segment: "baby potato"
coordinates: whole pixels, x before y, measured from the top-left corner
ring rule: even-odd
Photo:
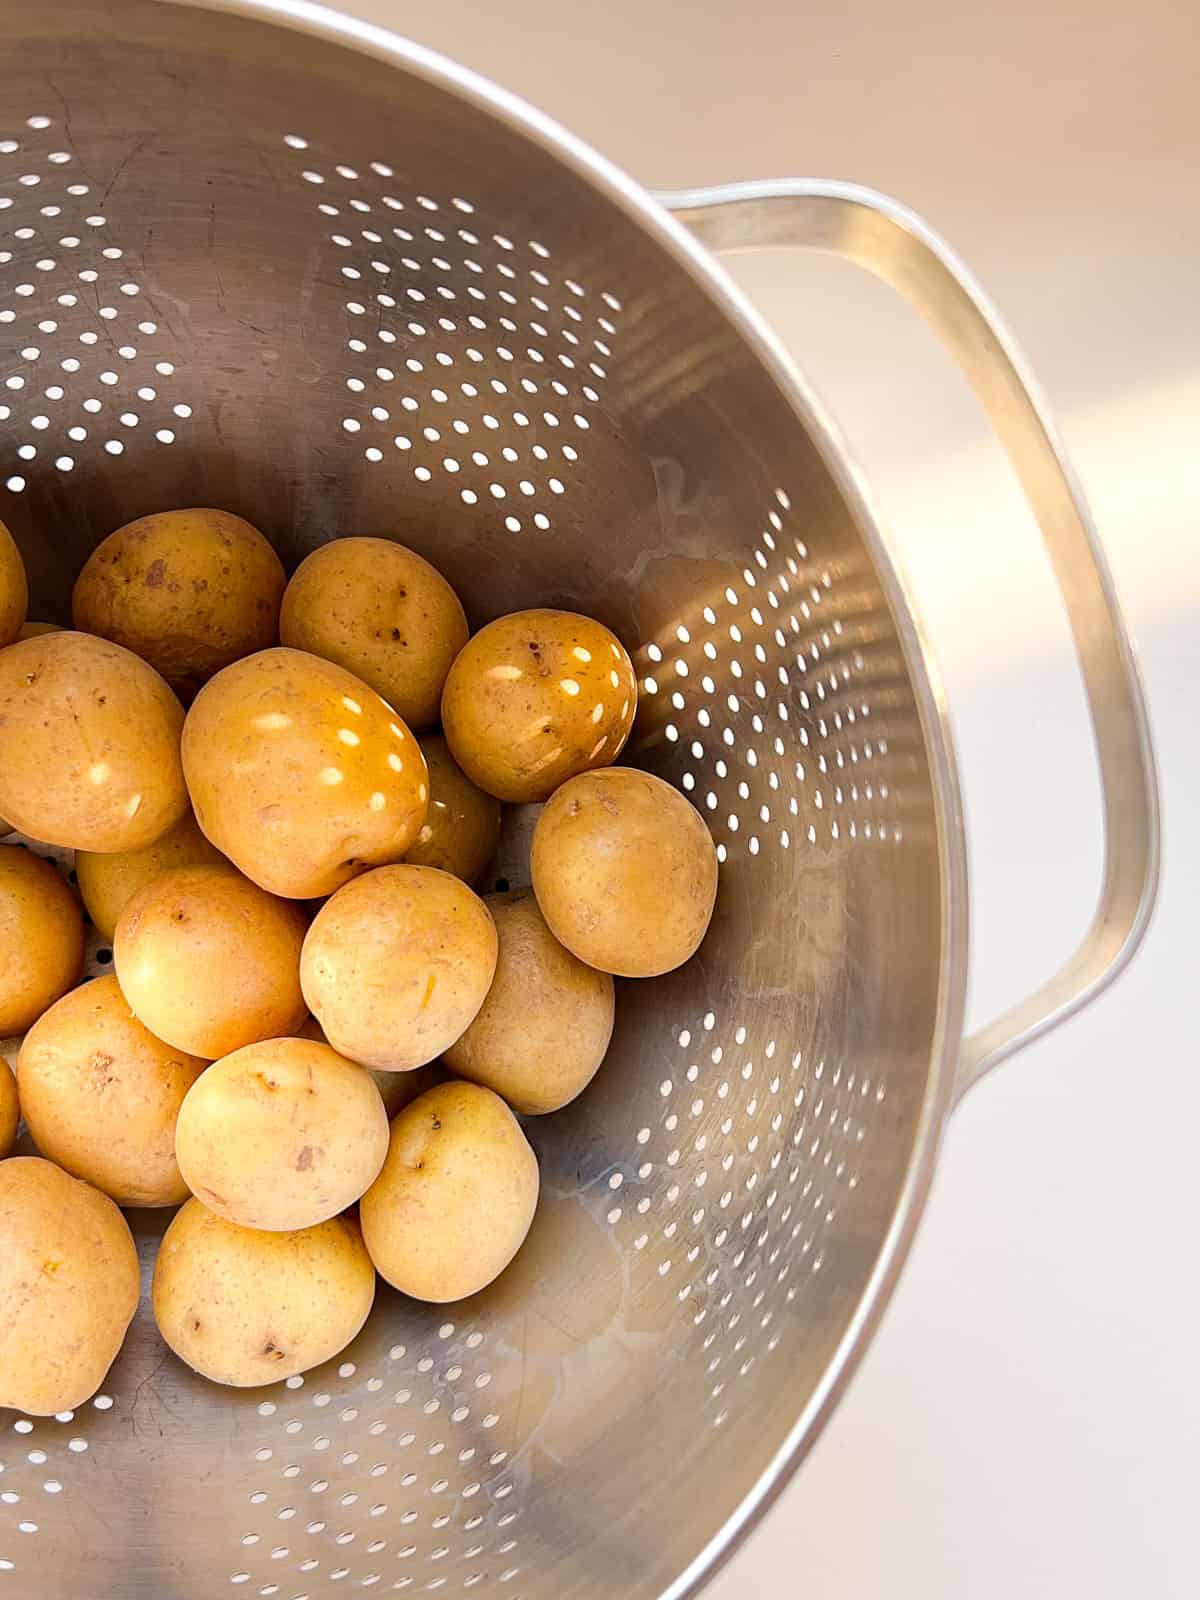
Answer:
[[[365,1244],[380,1274],[397,1289],[417,1299],[438,1303],[455,1301],[480,1291],[495,1279],[516,1255],[530,1228],[538,1201],[539,1173],[536,1157],[511,1111],[493,1091],[471,1083],[449,1082],[420,1096],[393,1120],[388,1155],[380,1175],[359,1203]]]
[[[437,570],[416,553],[386,538],[351,537],[332,540],[311,553],[298,567],[284,594],[280,623],[281,644],[326,658],[351,672],[382,696],[414,731],[421,731],[437,723],[443,686],[452,661],[466,643],[469,631],[463,607],[454,591]]]
[[[419,741],[428,768],[430,797],[426,818],[405,859],[409,864],[434,867],[451,873],[469,884],[476,883],[495,855],[501,830],[501,803],[474,785],[456,764],[442,735],[428,735]]]
[[[85,1180],[125,1207],[178,1206],[189,1193],[175,1156],[176,1121],[185,1096],[208,1064],[157,1039],[135,1016],[111,974],[72,990],[47,1011],[26,1034],[18,1059],[18,1081],[26,1124],[41,1153],[74,1176]]]
[[[64,631],[60,624],[34,621],[26,621],[18,633],[18,640],[23,640],[43,636],[49,633],[55,633]]]
[[[111,853],[75,852],[75,867],[80,894],[95,927],[104,939],[112,942],[121,913],[137,892],[164,872],[181,866],[226,864],[220,852],[206,839],[189,810],[166,834],[153,843],[138,850]]]
[[[307,1014],[297,974],[307,920],[300,908],[264,892],[228,865],[174,868],[153,880],[128,903],[118,923],[113,944],[116,975],[131,1009],[152,1033],[179,1049],[212,1061],[255,1042],[295,1034]]]
[[[12,1158],[0,1164],[0,1323],[0,1406],[46,1417],[78,1408],[98,1390],[118,1352],[139,1301],[138,1255],[128,1225],[113,1200],[40,1158]]]
[[[10,644],[17,638],[25,621],[28,602],[28,589],[23,560],[8,528],[0,520],[0,647]]]
[[[143,661],[117,644],[77,632],[57,631],[25,640],[0,651],[0,814],[20,832],[47,843],[69,848],[107,852],[139,849],[156,841],[182,817],[188,805],[179,752],[183,710],[163,679]]]
[[[574,613],[552,610],[529,610],[500,617],[474,636],[457,657],[447,678],[442,703],[443,730],[454,759],[475,784],[504,801],[524,803],[544,800],[563,782],[579,772],[614,762],[629,735],[636,711],[637,683],[631,660],[616,636],[599,622]]]
[[[459,1037],[478,1012],[494,976],[497,957],[497,931],[485,904],[459,879],[433,868],[403,865],[380,868],[345,886],[320,909],[305,938],[300,975],[304,997],[335,1050],[368,1067],[405,1072],[431,1061]]]
[[[252,880],[271,893],[299,899],[324,897],[369,867],[401,859],[413,843],[425,818],[429,795],[427,770],[416,740],[391,708],[369,687],[337,665],[294,649],[267,650],[224,670],[203,689],[192,706],[183,732],[183,763],[197,821],[208,839]]]
[[[16,1080],[6,1061],[0,1056],[0,1160],[8,1155],[15,1141],[20,1119],[20,1112]]]
[[[186,703],[220,668],[277,642],[280,605],[286,578],[277,554],[259,531],[240,517],[220,510],[200,508],[157,513],[129,523],[106,538],[89,557],[76,582],[71,602],[75,627],[123,645],[154,667]]]
[[[269,1384],[304,1372],[338,1355],[361,1329],[373,1305],[376,1275],[356,1222],[340,1216],[311,1227],[283,1233],[244,1228],[219,1217],[193,1198],[182,1207],[165,1232],[155,1266],[152,1290],[153,1311],[162,1338],[187,1365],[214,1382],[243,1388]]]
[[[179,1115],[175,1144],[181,1170],[190,1190],[214,1213],[241,1226],[275,1231],[306,1228],[327,1220],[357,1201],[378,1174],[388,1148],[388,1120],[382,1099],[367,1071],[323,1044],[300,1038],[276,1038],[238,1050],[216,1062],[190,1090]]]
[[[70,888],[52,864],[19,845],[0,846],[0,1037],[21,1033],[78,981],[83,969],[85,942],[82,912]]]
[[[495,978],[481,1009],[460,1039],[443,1053],[446,1064],[454,1074],[492,1088],[520,1113],[540,1114],[558,1110],[584,1090],[605,1057],[613,1031],[615,998],[612,977],[583,963],[558,942],[548,928],[531,890],[524,889],[484,898],[496,925],[499,952]]]
[[[535,826],[531,854],[532,883],[542,913],[554,936],[581,960],[599,970],[629,977],[648,977],[668,972],[689,959],[705,936],[714,908],[718,873],[715,845],[699,813],[676,789],[651,774],[624,767],[576,776],[554,793]]]

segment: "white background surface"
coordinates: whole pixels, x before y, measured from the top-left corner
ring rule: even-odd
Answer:
[[[918,208],[961,250],[1000,304],[1043,379],[1094,505],[1140,650],[1163,765],[1166,853],[1161,907],[1144,955],[1109,998],[983,1084],[954,1118],[927,1218],[895,1301],[848,1397],[798,1478],[764,1526],[712,1586],[713,1600],[789,1595],[990,1600],[1200,1595],[1194,1527],[1200,1419],[1196,1227],[1200,1076],[1191,1023],[1198,976],[1193,914],[1200,888],[1196,693],[1200,686],[1200,114],[1194,107],[1200,12],[1185,0],[903,0],[611,0],[601,8],[528,0],[487,8],[477,0],[357,0],[349,8],[441,49],[534,100],[652,187],[801,172],[844,177],[888,189]],[[737,273],[828,402],[873,482],[940,659],[957,727],[972,835],[975,1017],[979,1021],[1045,976],[1088,921],[1098,872],[1099,823],[1085,714],[1056,597],[1034,532],[969,396],[910,316],[849,268],[774,255],[738,261]]]

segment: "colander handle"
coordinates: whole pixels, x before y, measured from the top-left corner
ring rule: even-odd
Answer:
[[[959,1096],[999,1062],[1071,1016],[1103,991],[1128,963],[1145,934],[1156,895],[1159,866],[1158,794],[1151,738],[1139,677],[1110,572],[1083,494],[1042,397],[1022,357],[987,296],[952,250],[918,215],[884,194],[854,185],[824,180],[770,180],[658,196],[704,245],[718,252],[786,246],[831,253],[854,263],[894,288],[919,310],[965,373],[1010,458],[1039,524],[1067,611],[1087,692],[1103,790],[1106,858],[1098,907],[1088,933],[1067,963],[1033,994],[963,1041],[956,1088]]]

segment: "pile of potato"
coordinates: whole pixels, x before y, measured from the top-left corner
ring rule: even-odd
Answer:
[[[41,1156],[0,1160],[0,1404],[43,1415],[77,1407],[101,1385],[139,1302],[138,1255],[120,1207],[180,1207],[163,1236],[153,1277],[153,1311],[164,1340],[199,1374],[239,1387],[290,1377],[338,1354],[360,1329],[374,1302],[377,1275],[414,1298],[443,1303],[479,1292],[507,1266],[527,1235],[538,1199],[538,1164],[518,1118],[557,1111],[584,1090],[605,1057],[614,1025],[614,976],[649,978],[685,963],[706,934],[717,890],[716,852],[701,818],[680,793],[648,773],[613,765],[633,728],[638,689],[630,657],[610,629],[582,615],[538,609],[500,617],[472,636],[456,593],[422,557],[387,539],[343,538],[317,548],[288,580],[271,544],[243,519],[217,510],[186,510],[145,517],[111,534],[88,559],[72,592],[73,631],[26,621],[26,578],[13,539],[0,530],[0,831],[73,851],[81,904],[55,867],[17,842],[0,847],[0,1037],[23,1034],[14,1079],[0,1062],[0,1157],[9,1155],[21,1116]],[[546,802],[534,828],[529,889],[480,897],[474,890],[498,849],[502,803]],[[115,974],[83,983],[84,909],[113,950]]]

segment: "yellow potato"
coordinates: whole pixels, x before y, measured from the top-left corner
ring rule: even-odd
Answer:
[[[75,627],[121,644],[155,667],[186,703],[214,673],[234,661],[277,643],[280,604],[287,577],[274,550],[260,532],[241,518],[224,511],[200,508],[148,515],[122,527],[105,539],[89,557],[73,589],[72,608]]]
[[[613,763],[629,736],[637,705],[637,681],[630,658],[614,634],[597,621],[574,613],[553,610],[529,610],[500,617],[475,635],[457,657],[447,679],[442,702],[443,729],[454,759],[475,784],[504,801],[524,803],[544,800],[563,782],[579,772]]]
[[[0,846],[0,1037],[21,1033],[80,979],[84,957],[84,928],[81,910],[67,883],[52,865],[19,845]]]
[[[238,1050],[216,1062],[190,1090],[179,1116],[176,1145],[181,1170],[190,1190],[214,1213],[241,1226],[275,1231],[303,1228],[325,1221],[355,1203],[378,1174],[388,1148],[388,1120],[381,1096],[365,1069],[337,1054],[330,1046],[300,1038],[277,1038]]]
[[[428,768],[430,796],[426,819],[405,858],[408,863],[446,870],[469,884],[476,883],[496,854],[501,828],[501,804],[470,781],[455,762],[443,736],[430,734],[419,741]]]
[[[326,658],[353,673],[383,697],[416,732],[437,723],[442,689],[452,661],[467,641],[469,631],[462,605],[452,588],[435,568],[410,549],[384,538],[349,537],[328,542],[304,559],[289,583],[283,601],[280,623],[281,643]]]
[[[176,868],[159,876],[134,896],[118,922],[113,947],[116,972],[122,990],[135,1014],[155,1035],[178,1048],[212,1061],[254,1042],[296,1034],[306,1014],[297,971],[307,922],[300,908],[264,892],[228,865]]]
[[[536,1157],[511,1111],[491,1090],[474,1084],[451,1082],[423,1094],[393,1120],[387,1159],[378,1178],[359,1203],[363,1237],[378,1271],[391,1285],[414,1298],[439,1303],[461,1299],[488,1286],[512,1260],[526,1237],[538,1203],[539,1175]]]
[[[75,852],[75,866],[80,894],[94,925],[103,938],[111,941],[124,908],[139,890],[166,871],[182,866],[223,864],[224,858],[205,837],[189,811],[174,827],[153,843],[138,850],[112,853]]]
[[[246,1229],[217,1216],[193,1198],[181,1208],[163,1236],[154,1272],[151,1303],[160,1333],[172,1350],[192,1368],[214,1382],[243,1388],[269,1384],[304,1372],[336,1356],[358,1334],[372,1307],[376,1287],[375,1273],[357,1224],[345,1216],[289,1233]]]
[[[210,841],[256,883],[273,893],[299,899],[323,897],[369,867],[401,859],[418,835],[428,804],[428,774],[416,740],[388,705],[361,681],[334,664],[295,650],[274,648],[229,667],[202,690],[189,712],[183,735],[183,761],[197,821]]]
[[[555,940],[543,918],[531,890],[525,889],[485,898],[496,925],[499,953],[495,977],[481,1010],[460,1039],[443,1053],[446,1064],[454,1074],[492,1088],[520,1113],[539,1114],[555,1111],[574,1099],[590,1082],[607,1052],[614,1025],[614,984],[611,976],[586,965]]]
[[[16,640],[25,621],[28,602],[28,589],[24,565],[19,551],[7,527],[0,520],[0,648]]]
[[[188,1195],[175,1154],[176,1120],[185,1097],[208,1063],[169,1046],[155,1036],[134,1016],[114,976],[105,976],[71,991],[46,1012],[24,1037],[17,1068],[22,1107],[29,1131],[42,1154],[76,1177],[86,1180],[125,1207],[178,1206]]]
[[[531,853],[531,877],[541,911],[554,936],[584,962],[603,971],[629,977],[656,976],[678,967],[696,951],[707,930],[715,903],[718,874],[715,846],[701,816],[677,790],[650,774],[624,767],[582,775],[563,785],[550,799],[535,827]]]
[[[0,1160],[8,1155],[14,1144],[20,1119],[20,1110],[16,1080],[6,1061],[0,1056]]]
[[[306,937],[301,962],[301,983],[305,999],[335,1050],[369,1067],[404,1072],[431,1061],[460,1036],[481,1007],[495,972],[497,949],[496,929],[484,903],[462,881],[436,869],[403,865],[381,868],[343,887],[317,914]]]
[[[185,814],[187,803],[179,752],[183,710],[163,679],[141,659],[113,643],[74,631],[56,631],[17,643],[0,652],[0,814],[20,832],[50,844],[96,852],[140,849],[163,835]]]
[[[44,1417],[81,1407],[100,1387],[121,1345],[140,1298],[137,1251],[127,1223],[111,1199],[40,1158],[13,1158],[0,1164],[0,1399],[0,1406]]]

